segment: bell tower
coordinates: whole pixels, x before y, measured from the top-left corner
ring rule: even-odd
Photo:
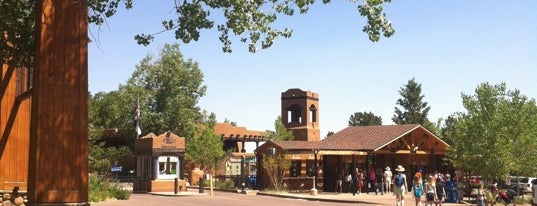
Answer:
[[[297,88],[293,88],[281,93],[281,116],[283,125],[289,130],[293,132],[294,140],[303,141],[320,141],[319,116],[319,103],[318,94],[310,91],[303,91]]]

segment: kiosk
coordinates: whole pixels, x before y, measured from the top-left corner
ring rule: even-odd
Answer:
[[[135,140],[136,168],[136,177],[133,189],[134,192],[167,192],[186,191],[186,182],[184,178],[184,172],[185,142],[185,137],[180,137],[170,132],[167,132],[158,136],[152,133]]]

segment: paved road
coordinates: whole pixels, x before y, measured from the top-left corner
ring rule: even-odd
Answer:
[[[340,203],[313,201],[276,197],[252,195],[247,195],[235,193],[221,192],[215,192],[215,196],[201,195],[177,196],[164,196],[144,194],[132,194],[129,200],[112,200],[100,203],[92,203],[91,206],[127,206],[144,205],[151,206],[149,205],[162,206],[174,205],[189,206],[204,206],[202,205],[213,206],[218,205],[222,206],[226,205],[241,206],[256,206],[261,205],[284,206],[306,205],[311,206],[334,206],[351,205],[351,203]],[[358,205],[360,204],[352,203],[352,205]]]
[[[238,206],[257,206],[261,205],[278,206],[293,206],[297,205],[320,206],[332,206],[355,205],[395,205],[395,197],[391,194],[384,195],[364,194],[353,196],[350,194],[321,194],[317,197],[321,200],[308,200],[258,195],[249,195],[226,192],[215,192],[214,196],[208,196],[207,193],[200,195],[192,192],[188,195],[174,196],[165,196],[146,194],[132,194],[129,200],[114,200],[98,203],[92,203],[93,206],[125,206],[146,205],[165,206],[170,205],[193,206],[208,205],[212,206],[216,205],[221,206],[229,205]],[[412,206],[414,203],[409,194],[406,198],[405,205]],[[345,201],[365,201],[363,202],[332,202],[322,201],[322,199],[327,199]],[[312,197],[304,193],[304,195],[292,195],[296,198],[305,197]],[[454,206],[459,204],[445,204],[448,206]]]

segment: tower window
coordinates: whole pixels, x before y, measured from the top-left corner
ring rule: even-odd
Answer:
[[[317,108],[313,105],[311,105],[309,109],[310,111],[310,122],[317,122]]]
[[[302,116],[301,112],[302,108],[299,106],[295,104],[293,105],[291,105],[288,110],[288,123],[292,122],[301,123],[302,121]]]

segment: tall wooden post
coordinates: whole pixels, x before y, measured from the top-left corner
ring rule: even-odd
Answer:
[[[88,114],[87,45],[88,41],[87,30],[87,0],[37,0],[36,7],[36,44],[35,67],[34,71],[30,137],[28,188],[28,199],[31,205],[88,205]]]

